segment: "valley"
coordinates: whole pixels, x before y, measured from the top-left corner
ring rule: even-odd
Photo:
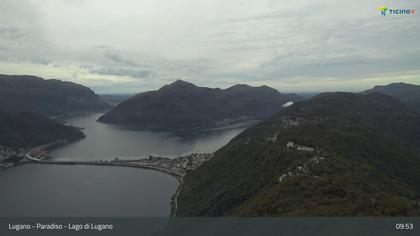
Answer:
[[[236,85],[223,90],[199,87],[184,81],[179,80],[158,90],[127,97],[101,95],[116,107],[108,111],[86,110],[81,109],[76,114],[72,108],[69,116],[60,116],[59,121],[48,117],[45,108],[34,111],[21,107],[22,111],[0,110],[0,152],[1,156],[0,189],[7,189],[9,193],[4,195],[5,202],[12,202],[11,206],[0,205],[6,215],[27,216],[50,204],[48,196],[66,190],[64,186],[82,187],[77,191],[61,197],[54,205],[64,200],[83,202],[80,208],[61,207],[59,211],[48,211],[46,216],[65,214],[80,216],[94,215],[110,216],[110,211],[115,201],[102,194],[103,202],[91,209],[88,196],[120,189],[127,198],[135,196],[137,200],[126,201],[121,215],[146,216],[414,216],[419,215],[420,187],[416,179],[420,178],[420,149],[420,116],[415,107],[417,89],[414,85],[394,84],[359,93],[334,92],[321,94],[305,99],[293,94],[282,94],[266,86],[256,87]],[[32,183],[23,181],[27,175],[39,175],[41,170],[46,188],[41,192],[26,185]],[[28,189],[27,194],[36,196],[39,206],[21,204],[21,198],[14,198],[24,188]],[[137,183],[142,186],[134,192],[128,191]],[[103,117],[118,117],[119,121],[115,122]],[[401,97],[401,90],[406,90],[409,96]],[[91,95],[95,101],[101,97]],[[121,176],[111,181],[113,175]]]
[[[50,144],[61,144],[49,150],[50,145],[42,145],[31,149],[26,152],[26,156],[33,160],[25,160],[15,168],[0,170],[0,188],[8,189],[9,193],[3,196],[11,205],[0,205],[4,214],[19,216],[27,216],[36,211],[41,207],[47,207],[51,205],[48,195],[59,194],[55,191],[65,191],[69,197],[63,195],[52,204],[57,204],[65,199],[69,203],[60,207],[55,211],[51,209],[45,212],[46,216],[72,215],[77,216],[101,215],[106,216],[115,216],[114,212],[120,212],[121,216],[164,216],[175,215],[176,202],[183,177],[187,171],[198,166],[212,157],[211,153],[222,146],[226,142],[252,123],[246,123],[214,129],[176,133],[165,131],[152,131],[135,129],[95,122],[100,113],[68,118],[65,123],[78,127],[82,127],[86,137],[79,141],[64,144],[64,140]],[[120,195],[133,200],[128,200],[118,209],[114,205],[113,192],[109,197],[101,196],[102,200],[96,203],[88,201],[85,197],[92,194],[108,193],[116,188]],[[28,186],[31,182],[24,183],[19,179],[42,171],[41,177],[32,177],[43,182],[46,186],[42,192]],[[19,193],[21,188],[27,188],[27,194],[33,195],[39,201],[37,207],[21,203],[21,199],[12,196]],[[69,192],[63,188],[74,189],[70,186],[80,186],[78,194]],[[137,186],[138,190],[134,192],[124,190],[130,186]],[[70,203],[79,202],[77,208]],[[86,181],[83,184],[74,181]],[[204,154],[193,154],[201,151]],[[110,182],[109,178],[117,178]],[[98,177],[108,179],[108,182]],[[99,211],[99,206],[105,207]],[[82,175],[87,179],[81,180]],[[49,175],[58,171],[55,175]],[[62,171],[67,174],[62,175]]]

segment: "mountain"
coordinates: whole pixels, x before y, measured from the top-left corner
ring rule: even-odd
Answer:
[[[409,216],[420,216],[420,115],[392,97],[379,93],[360,94],[340,93],[325,93],[297,103],[280,111],[270,119],[245,130],[216,152],[214,158],[187,174],[178,201],[177,216]]]
[[[134,95],[130,94],[102,94],[98,96],[100,96],[101,100],[105,102],[111,106],[114,106],[128,99]]]
[[[294,102],[303,99],[295,94],[281,94],[276,90],[266,86],[258,87],[251,87],[247,85],[236,85],[226,89],[199,87],[185,81],[179,80],[169,85],[166,85],[156,91],[151,91],[139,94],[119,104],[106,114],[99,118],[100,122],[127,124],[151,127],[155,127],[179,129],[184,129],[211,126],[230,121],[253,118],[261,118],[269,116],[281,109],[282,105],[290,101]]]
[[[391,83],[391,84],[384,86],[376,86],[372,89],[364,91],[363,93],[365,94],[373,92],[380,92],[393,97],[399,100],[404,103],[411,108],[415,110],[420,112],[420,87],[419,85],[415,85],[403,83]]]
[[[77,128],[69,126],[66,126],[56,121],[39,114],[27,112],[10,112],[0,111],[0,145],[9,147],[14,149],[21,148],[27,148],[45,144],[62,139],[66,139],[69,141],[74,141],[83,138],[84,134]]]
[[[57,80],[45,80],[39,77],[22,75],[0,75],[0,109],[4,111],[23,112],[34,112],[43,114],[49,116],[53,116],[69,114],[90,111],[97,111],[102,110],[108,107],[107,103],[102,102],[98,96],[93,91],[88,88],[78,84]]]

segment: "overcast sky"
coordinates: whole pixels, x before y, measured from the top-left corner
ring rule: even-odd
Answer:
[[[204,86],[225,88],[238,83],[272,86],[282,92],[327,91],[358,91],[375,85],[401,81],[420,84],[420,1],[339,0],[284,1],[280,0],[0,0],[0,74],[29,74],[77,82],[90,87],[99,93],[134,93],[158,88],[177,79],[182,79]],[[418,14],[403,16],[381,16],[377,8],[384,5],[390,8],[416,9]]]

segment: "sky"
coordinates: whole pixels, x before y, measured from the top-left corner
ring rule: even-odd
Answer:
[[[56,0],[0,0],[0,74],[26,74],[75,82],[91,87],[96,93],[134,93],[156,89],[179,79],[185,80],[201,86],[226,88],[238,83],[256,86],[267,85],[284,92],[360,91],[374,86],[397,82],[420,84],[420,1],[410,0],[314,0],[308,1],[256,0]],[[413,15],[381,15],[378,9],[381,5],[392,9],[415,9],[419,12]]]

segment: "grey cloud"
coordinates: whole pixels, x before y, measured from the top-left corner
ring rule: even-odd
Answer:
[[[106,48],[103,52],[104,56],[111,61],[117,64],[125,65],[130,66],[139,66],[139,63],[133,60],[129,59],[125,57],[115,50],[111,48]]]
[[[11,27],[12,28],[33,28],[38,22],[38,12],[35,6],[29,1],[21,2],[23,1],[9,0],[2,0],[0,3],[0,21],[3,28]]]
[[[251,1],[235,0],[228,1],[214,0],[203,3],[192,0],[181,0],[164,5],[158,1],[122,0],[118,1],[84,0],[71,1],[63,0],[0,0],[0,62],[23,62],[38,65],[48,65],[51,71],[45,72],[41,69],[41,74],[67,73],[67,77],[100,89],[108,88],[125,90],[134,89],[134,85],[156,87],[178,77],[203,85],[223,86],[250,81],[275,79],[299,83],[299,77],[327,77],[355,79],[379,72],[398,72],[403,74],[407,71],[420,70],[420,53],[418,16],[394,16],[381,17],[377,10],[377,2],[371,0],[365,1],[344,0],[339,2],[331,0],[295,1],[288,2],[272,0]],[[405,3],[395,2],[394,6],[407,5],[419,9],[420,2]],[[119,76],[137,78],[134,82],[123,77],[118,84]],[[97,75],[113,77],[99,80]]]
[[[350,77],[368,75],[368,74],[383,73],[399,71],[411,71],[420,69],[417,62],[420,61],[420,55],[416,54],[412,54],[410,55],[404,55],[404,57],[385,58],[363,59],[356,57],[349,58],[321,59],[314,61],[307,62],[303,61],[298,64],[295,63],[284,67],[277,66],[271,71],[264,73],[264,77],[279,78],[302,77],[331,77],[348,79]]]
[[[22,29],[17,28],[13,28],[11,27],[9,28],[0,28],[0,38],[4,40],[16,40],[21,38],[24,37],[25,33]]]
[[[98,68],[90,70],[90,72],[102,75],[106,75],[123,76],[128,76],[134,78],[149,78],[155,75],[155,73],[151,71],[147,70],[133,70],[129,69],[113,68]]]
[[[0,4],[0,45],[5,49],[1,55],[0,53],[0,61],[37,63],[45,64],[48,63],[50,59],[53,60],[51,56],[52,52],[55,50],[53,45],[46,39],[42,24],[40,21],[41,17],[37,8],[31,1],[24,1],[2,0]]]
[[[321,12],[326,9],[328,9],[328,4],[316,2],[312,3],[308,2],[298,7],[293,9],[287,9],[282,8],[268,12],[269,13],[260,14],[248,17],[232,18],[225,19],[220,22],[227,23],[237,23],[241,24],[243,23],[255,21],[259,22],[262,21],[276,21],[280,20],[283,21],[289,19],[312,17],[311,16],[310,12]]]

